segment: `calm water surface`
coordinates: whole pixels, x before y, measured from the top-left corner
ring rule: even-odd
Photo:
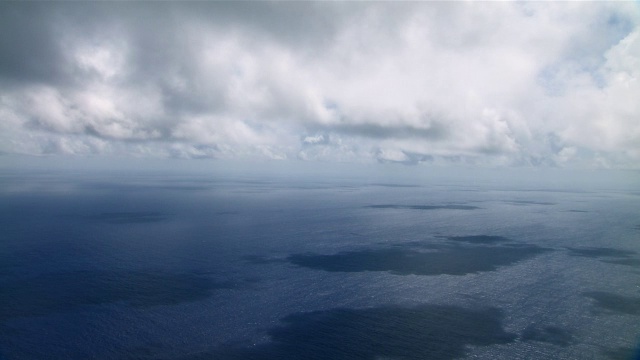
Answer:
[[[508,186],[468,181],[421,181],[393,183],[366,181],[299,181],[159,175],[101,177],[42,174],[3,174],[0,183],[0,359],[601,359],[636,359],[640,336],[640,190],[617,187]]]

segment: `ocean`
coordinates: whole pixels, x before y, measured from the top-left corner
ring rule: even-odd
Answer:
[[[390,181],[368,178],[301,178],[162,173],[157,172],[114,174],[31,172],[4,172],[0,178],[0,359],[522,359],[640,359],[640,183],[553,181],[510,182],[508,178],[436,177]]]

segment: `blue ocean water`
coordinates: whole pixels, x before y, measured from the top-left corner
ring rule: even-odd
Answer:
[[[121,176],[35,173],[3,173],[0,190],[0,359],[592,359],[636,359],[640,336],[640,186],[546,184],[437,179],[380,183],[365,179],[291,180],[276,178],[148,174]]]

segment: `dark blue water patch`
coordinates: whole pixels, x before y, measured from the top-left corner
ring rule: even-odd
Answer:
[[[596,247],[592,247],[588,248],[567,248],[570,255],[575,256],[593,258],[597,259],[605,263],[635,267],[640,267],[640,259],[634,258],[632,257],[637,254],[637,252],[626,250],[612,248]]]
[[[367,208],[382,209],[397,209],[420,210],[475,210],[482,208],[474,206],[466,205],[453,204],[443,205],[407,205],[385,204],[380,205],[372,205],[366,206]]]
[[[546,206],[557,205],[556,203],[550,202],[533,201],[527,200],[507,200],[509,201],[504,201],[505,203],[513,205],[520,205],[524,206],[531,205],[542,205]]]
[[[277,188],[285,190],[289,190],[293,189],[298,190],[332,190],[342,192],[352,192],[361,190],[361,186],[348,185],[344,185],[328,183],[319,183],[315,184],[311,183],[301,184],[296,184],[291,183],[284,185],[280,184]]]
[[[416,188],[421,187],[420,185],[410,184],[406,184],[386,183],[373,183],[369,185],[372,186],[382,187],[393,188]]]
[[[569,194],[584,194],[593,193],[593,191],[573,189],[564,189],[544,188],[535,188],[531,189],[517,189],[517,191],[525,193],[548,193]]]
[[[568,346],[574,343],[574,337],[571,331],[560,327],[552,326],[540,326],[532,324],[523,331],[521,338],[524,341],[534,341],[548,343],[560,346]]]
[[[147,223],[161,222],[166,220],[169,217],[165,214],[157,212],[149,212],[144,211],[140,212],[106,212],[88,216],[87,219],[112,224],[124,224]]]
[[[465,356],[468,345],[479,346],[486,346],[511,343],[516,339],[516,335],[504,331],[502,324],[503,315],[500,310],[494,308],[470,309],[455,306],[435,305],[424,305],[411,308],[392,306],[387,306],[365,309],[335,309],[290,315],[281,320],[282,325],[268,330],[271,342],[251,347],[226,346],[207,353],[183,357],[179,359],[221,359],[225,360],[238,359],[268,360],[275,359],[331,359],[335,360],[358,359],[372,360],[382,358],[405,359],[425,359],[438,360],[459,358]]]
[[[276,258],[259,255],[247,255],[242,257],[243,260],[249,263],[257,265],[260,265],[276,263],[284,263],[288,262],[284,259],[280,258]]]
[[[409,241],[391,244],[389,246],[396,248],[397,247],[401,248],[422,249],[420,250],[428,249],[437,250],[445,248],[448,248],[452,245],[435,242],[431,242],[426,240],[420,241],[422,240],[415,240],[413,241]],[[380,242],[377,244],[383,245],[387,245],[387,242]]]
[[[147,307],[161,305],[172,305],[205,299],[210,296],[213,290],[234,288],[236,284],[232,282],[216,282],[207,277],[189,273],[175,274],[156,272],[118,272],[76,271],[74,272],[48,274],[24,280],[2,284],[0,295],[0,321],[15,317],[36,316],[73,310],[81,306],[123,302],[135,307]]]
[[[511,240],[507,238],[501,236],[487,235],[474,235],[470,236],[455,236],[445,237],[449,240],[459,242],[464,242],[474,244],[492,244],[504,242],[510,242]]]
[[[600,260],[603,262],[612,264],[629,266],[634,267],[640,267],[640,259],[625,258],[625,259],[605,260]]]
[[[582,294],[594,300],[596,306],[609,311],[622,314],[640,315],[640,298],[620,295],[613,293],[598,291],[593,291],[584,293]]]
[[[622,347],[606,349],[601,352],[605,355],[608,359],[615,360],[640,360],[640,343],[637,348],[629,347]]]
[[[590,211],[583,210],[569,209],[571,210],[567,210],[564,212],[580,213],[587,213]]]
[[[211,187],[206,186],[186,185],[179,185],[181,186],[176,185],[173,185],[169,186],[163,186],[159,188],[162,189],[166,190],[183,191],[206,191],[211,189]]]
[[[105,181],[95,181],[75,182],[76,186],[80,189],[91,191],[105,191],[123,193],[128,194],[133,193],[165,191],[187,192],[206,191],[214,188],[213,184],[185,184],[173,183],[166,181],[149,181],[146,179],[139,182],[119,182],[115,180],[113,182]]]
[[[569,251],[569,255],[582,257],[595,258],[629,258],[637,254],[636,252],[632,251],[612,248],[602,247],[596,247],[574,248],[570,247],[566,249]]]
[[[288,261],[295,265],[308,268],[333,272],[349,272],[382,271],[398,275],[460,275],[497,270],[501,266],[511,265],[551,250],[533,245],[503,246],[477,246],[441,245],[434,250],[427,251],[405,248],[397,248],[369,249],[345,252],[329,255],[309,253],[305,254],[295,254],[288,257]]]

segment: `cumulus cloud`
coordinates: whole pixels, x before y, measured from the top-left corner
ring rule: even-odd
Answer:
[[[262,158],[340,161],[420,163],[425,162],[460,162],[473,164],[640,167],[640,83],[640,9],[636,3],[363,3],[344,2],[82,3],[0,3],[0,150],[4,153],[119,154],[137,156],[204,158]]]

